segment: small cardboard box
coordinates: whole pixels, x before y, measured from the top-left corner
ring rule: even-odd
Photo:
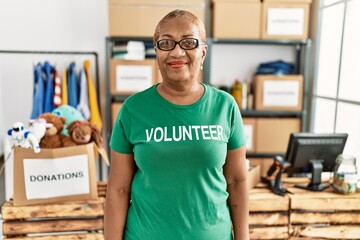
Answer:
[[[172,0],[168,1],[164,0],[153,0],[149,1],[143,0],[109,0],[109,32],[110,36],[137,37],[153,37],[156,25],[166,14],[175,9],[184,9],[189,11],[196,15],[203,21],[205,20],[205,0],[198,0],[190,1],[192,0],[178,1]]]
[[[261,39],[285,39],[302,40],[308,38],[309,26],[309,16],[311,0],[295,0],[291,1],[287,0],[264,0],[262,8],[262,20]]]
[[[213,20],[212,25],[213,37],[218,38],[248,39],[260,39],[260,29],[261,5],[260,0],[213,0]]]
[[[272,158],[250,158],[250,165],[259,165],[260,167],[260,176],[265,177],[267,176],[267,173],[269,169],[272,165],[274,163],[274,159]]]
[[[255,141],[256,135],[256,119],[254,118],[243,118],[243,122],[246,140],[246,148],[247,152],[255,152],[256,150],[256,139]]]
[[[155,59],[135,60],[128,60],[110,59],[110,89],[112,94],[132,94],[144,90],[149,87],[158,82],[158,76],[157,78],[158,71],[157,64]]]
[[[257,121],[256,142],[257,152],[268,153],[285,153],[287,149],[289,138],[291,133],[300,132],[301,126],[301,122],[299,118],[258,118]]]
[[[111,122],[112,126],[113,126],[115,122],[119,112],[123,103],[118,102],[116,103],[112,103],[111,106],[111,117],[112,121]]]
[[[254,77],[255,95],[255,110],[270,110],[293,111],[302,111],[303,91],[303,75],[284,75],[280,76],[276,75],[257,75]]]
[[[260,181],[260,165],[258,165],[252,166],[251,164],[250,169],[248,172],[248,183],[249,189],[250,189],[256,186]]]
[[[41,204],[63,201],[91,199],[97,198],[97,187],[95,161],[95,151],[93,142],[88,144],[71,147],[48,149],[41,149],[41,152],[36,154],[30,149],[15,147],[14,152],[14,206]]]

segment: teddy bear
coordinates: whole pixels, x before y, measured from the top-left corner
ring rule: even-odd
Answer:
[[[61,134],[62,129],[63,130],[65,123],[66,119],[62,117],[51,113],[50,112],[46,112],[46,113],[41,114],[36,118],[39,119],[41,118],[45,119],[46,123],[51,124],[52,124],[52,126],[46,129],[45,135],[41,138],[40,145],[41,148],[56,148],[74,146],[78,145],[74,142],[73,142],[71,138]]]
[[[85,120],[80,120],[82,121],[74,121],[68,125],[67,129],[71,139],[77,144],[79,145],[84,144],[86,144],[93,141],[97,146],[97,147],[101,148],[103,139],[102,141],[101,131],[93,124]]]

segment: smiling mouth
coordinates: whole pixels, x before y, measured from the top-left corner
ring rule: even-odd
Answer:
[[[170,62],[169,65],[170,66],[174,68],[180,68],[186,65],[186,62]]]

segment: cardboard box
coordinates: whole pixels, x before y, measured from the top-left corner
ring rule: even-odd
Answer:
[[[260,165],[258,165],[252,166],[254,165],[250,166],[250,170],[248,172],[248,183],[249,189],[250,189],[256,186],[260,181]]]
[[[293,111],[302,111],[303,102],[303,75],[284,75],[280,76],[276,75],[257,75],[254,77],[255,95],[255,110],[270,110]]]
[[[113,126],[118,115],[118,113],[120,110],[123,103],[112,103],[111,106],[111,117],[112,121],[111,122],[111,126]]]
[[[213,0],[213,18],[212,27],[213,37],[218,38],[224,38],[247,39],[260,39],[261,9],[261,5],[260,0]]]
[[[156,25],[166,14],[175,9],[184,9],[189,11],[196,15],[205,23],[205,0],[193,0],[195,1],[188,0],[179,2],[174,0],[167,1],[165,0],[154,0],[150,1],[142,0],[109,0],[109,32],[110,36],[139,37],[153,37]]]
[[[243,118],[244,129],[245,133],[246,141],[246,148],[247,152],[255,152],[256,150],[256,143],[255,139],[256,135],[256,119],[254,118]]]
[[[28,205],[50,203],[62,201],[75,200],[94,199],[98,197],[96,179],[95,156],[95,151],[93,142],[89,144],[63,148],[49,149],[41,149],[40,153],[35,154],[32,149],[21,148],[17,147],[14,150],[14,206]]]
[[[266,177],[267,173],[267,172],[272,165],[274,161],[274,159],[272,158],[249,158],[251,166],[252,165],[259,165],[260,167],[260,176],[265,177]]]
[[[147,59],[140,61],[121,60],[117,59],[110,59],[110,90],[112,94],[132,94],[144,90],[149,87],[158,82],[158,78],[157,76],[158,70],[157,64],[155,59]]]
[[[256,142],[257,152],[268,153],[285,153],[287,149],[289,138],[291,133],[296,132],[300,132],[301,126],[301,122],[300,118],[258,118],[257,121]]]
[[[300,40],[308,38],[309,26],[309,16],[311,0],[295,0],[291,1],[287,0],[264,0],[262,8],[262,20],[261,39],[287,39]]]

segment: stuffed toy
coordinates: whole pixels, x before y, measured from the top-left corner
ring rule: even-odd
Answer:
[[[81,113],[80,111],[79,111],[75,108],[69,105],[61,105],[53,110],[52,113],[59,116],[64,118],[65,120],[64,127],[61,133],[64,135],[69,137],[69,132],[68,134],[67,126],[74,121],[77,121],[84,120],[84,118]]]
[[[46,120],[42,118],[37,119],[28,121],[30,122],[30,126],[28,129],[36,138],[39,144],[42,138],[45,134],[46,133],[46,129],[51,127],[53,125],[51,124],[46,122]]]
[[[8,130],[7,134],[9,138],[7,142],[6,143],[5,148],[6,152],[10,152],[13,147],[31,148],[33,149],[35,153],[39,153],[41,150],[39,143],[37,139],[34,134],[33,135],[30,131],[26,130],[25,126],[20,122],[15,122],[12,127],[12,128]]]
[[[101,148],[102,144],[102,138],[100,130],[93,124],[85,120],[81,121],[75,121],[70,124],[67,129],[70,135],[70,137],[73,141],[79,145],[88,143],[94,141],[98,148]]]
[[[76,143],[71,140],[70,138],[66,136],[61,134],[62,129],[63,130],[65,123],[65,118],[56,115],[48,112],[46,113],[40,114],[37,118],[37,119],[44,118],[47,124],[52,124],[52,126],[48,128],[47,129],[44,136],[42,138],[40,142],[40,147],[45,148],[58,148],[63,147],[76,146]]]

